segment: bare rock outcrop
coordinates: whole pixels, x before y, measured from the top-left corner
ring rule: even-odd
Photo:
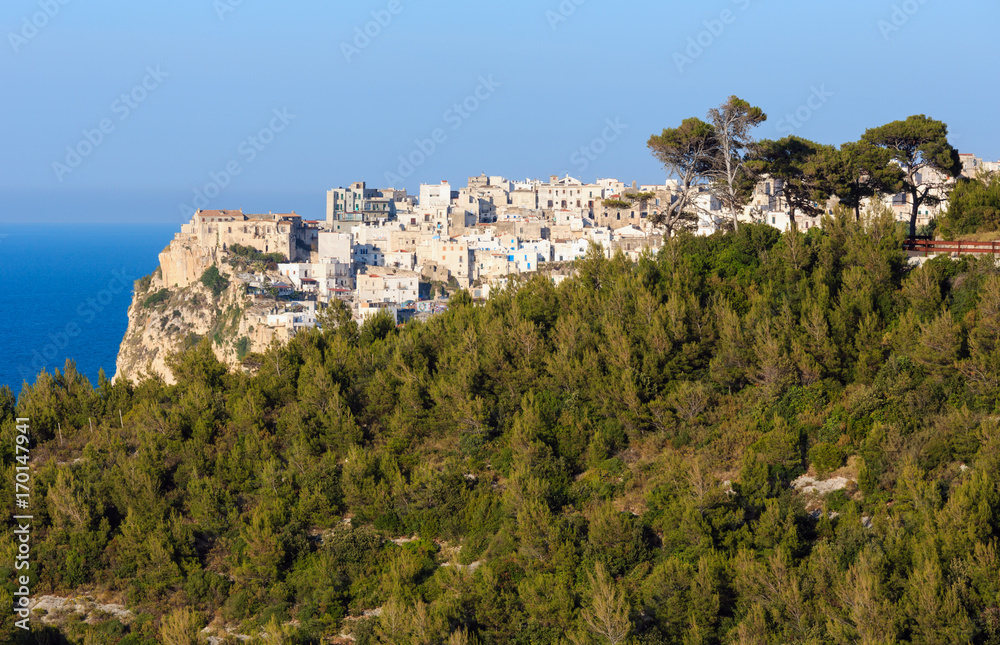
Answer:
[[[175,382],[167,362],[169,357],[194,345],[205,337],[211,338],[213,351],[220,360],[234,370],[247,353],[263,351],[273,340],[288,341],[287,329],[270,327],[266,324],[268,311],[274,304],[266,300],[257,300],[246,294],[245,286],[228,269],[222,260],[226,252],[186,245],[180,235],[160,254],[161,266],[153,274],[136,282],[132,302],[128,311],[128,326],[120,346],[117,358],[115,379],[124,378],[137,383],[147,376],[158,376],[170,385]],[[214,264],[230,284],[217,295],[200,281],[204,272]]]

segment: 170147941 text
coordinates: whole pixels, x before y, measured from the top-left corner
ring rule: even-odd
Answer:
[[[31,568],[30,553],[31,521],[34,516],[27,514],[17,514],[13,516],[17,528],[13,531],[17,547],[14,566],[16,581],[16,590],[14,594],[14,611],[20,619],[14,623],[18,628],[26,630],[30,629],[30,578],[28,574]],[[30,419],[18,417],[15,438],[15,460],[17,464],[14,471],[15,505],[19,512],[27,512],[30,507],[31,475],[29,463],[30,457]]]

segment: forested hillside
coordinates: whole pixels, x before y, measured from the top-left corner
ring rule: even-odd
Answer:
[[[34,436],[34,596],[87,594],[117,600],[136,613],[130,622],[68,620],[61,630],[15,635],[23,643],[194,643],[209,622],[270,643],[321,643],[349,633],[359,644],[698,643],[1000,643],[1000,494],[1000,273],[992,260],[938,258],[911,269],[900,251],[903,234],[885,212],[855,223],[854,212],[844,212],[806,234],[753,225],[705,238],[682,235],[637,263],[592,252],[558,288],[540,275],[481,304],[460,293],[444,316],[396,329],[384,319],[327,326],[246,361],[249,373],[228,373],[204,344],[174,359],[178,385],[87,383],[71,366],[1,399],[3,481],[13,481],[14,416],[31,417]],[[849,483],[824,497],[797,491],[789,483],[806,472],[821,480],[836,472]],[[14,543],[7,523],[0,571],[11,581]],[[0,640],[15,638],[6,611]],[[13,491],[4,484],[3,503],[13,507]]]

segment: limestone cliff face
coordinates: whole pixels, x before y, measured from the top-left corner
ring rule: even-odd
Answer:
[[[129,323],[117,357],[115,379],[124,378],[137,383],[145,376],[161,376],[168,384],[176,382],[166,362],[170,356],[197,343],[201,338],[210,337],[215,355],[232,369],[238,368],[240,359],[247,353],[263,351],[275,338],[283,342],[289,340],[287,329],[267,327],[267,314],[273,303],[266,301],[256,301],[245,293],[244,287],[221,260],[225,252],[185,244],[183,240],[176,239],[160,255],[161,267],[151,276],[138,281],[128,313]],[[202,275],[213,263],[230,282],[228,288],[217,296],[200,282]]]
[[[186,287],[199,281],[204,271],[218,262],[219,251],[216,247],[206,248],[198,245],[197,238],[193,235],[178,233],[170,245],[159,254],[161,280],[163,285],[169,289]]]

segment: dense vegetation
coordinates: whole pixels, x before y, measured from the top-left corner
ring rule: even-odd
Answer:
[[[258,270],[277,270],[277,264],[286,262],[287,260],[284,254],[277,252],[265,253],[251,246],[246,246],[237,244],[233,244],[228,248],[230,255],[227,262],[239,268],[254,267]]]
[[[229,287],[229,280],[221,275],[216,264],[211,264],[203,273],[200,279],[201,283],[217,297]]]
[[[1000,175],[994,174],[974,179],[963,178],[959,180],[949,196],[949,207],[941,221],[941,232],[949,239],[968,234],[1000,232]]]
[[[67,626],[67,638],[80,643],[194,643],[198,628],[217,618],[269,643],[321,642],[349,630],[360,643],[1000,643],[1000,500],[996,479],[1000,462],[1000,274],[992,261],[938,258],[911,269],[900,252],[902,233],[886,213],[858,223],[847,211],[804,234],[754,225],[706,238],[681,235],[637,264],[592,252],[558,288],[540,275],[479,305],[459,293],[445,315],[398,330],[378,317],[359,329],[334,310],[324,328],[254,357],[255,373],[227,373],[204,342],[174,360],[177,385],[86,382],[71,365],[25,386],[17,399],[0,392],[2,477],[12,482],[14,416],[31,417],[34,432],[34,594],[109,591],[141,614],[128,628],[111,621]],[[857,482],[822,499],[797,493],[788,484],[808,469],[822,476],[835,471]],[[8,525],[0,567],[9,582],[14,551]]]

